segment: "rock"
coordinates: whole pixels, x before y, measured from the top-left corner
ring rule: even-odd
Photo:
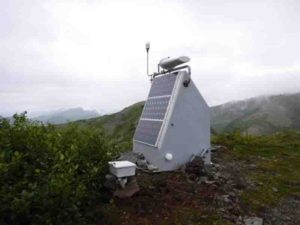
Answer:
[[[235,188],[240,190],[244,189],[248,186],[253,186],[255,185],[248,184],[245,180],[241,178],[241,179],[236,180],[236,183],[234,185]]]
[[[142,168],[145,168],[146,169],[148,165],[147,161],[144,159],[138,159],[136,163],[137,165],[138,166]]]
[[[157,167],[151,164],[148,164],[147,167],[148,170],[154,172],[159,171]]]
[[[111,181],[115,181],[116,179],[116,177],[114,175],[110,174],[106,174],[105,177],[105,179]]]
[[[128,179],[127,177],[122,177],[124,178],[118,178],[118,182],[120,186],[124,189],[127,183]]]
[[[125,152],[121,154],[121,156],[117,159],[120,160],[126,160],[136,164],[138,160],[142,160],[146,158],[141,154],[139,153],[135,153],[131,151],[129,152]]]
[[[205,184],[209,184],[210,185],[216,183],[216,181],[211,181],[207,180],[206,179]]]
[[[230,195],[228,196],[235,197],[236,197],[236,193],[232,191],[228,193]]]
[[[278,192],[278,189],[276,187],[272,187],[272,189],[274,192]]]
[[[229,203],[232,201],[229,199],[229,195],[224,195],[223,194],[222,199],[225,203]]]
[[[225,213],[226,211],[226,209],[222,207],[222,208],[219,209],[219,211]]]
[[[114,176],[110,174],[106,174],[105,177],[105,181],[103,185],[104,187],[109,189],[111,190],[115,190],[117,187],[117,178]]]
[[[213,174],[211,173],[216,172],[217,168],[213,166],[215,165],[213,164],[204,164],[204,172],[207,174]]]
[[[210,148],[211,152],[215,152],[221,150],[227,150],[227,147],[220,145],[215,145],[217,146],[213,146]]]
[[[195,156],[191,161],[186,164],[185,173],[189,175],[190,175],[190,179],[192,177],[194,178],[199,177],[203,175],[205,175],[204,168],[204,162],[200,156]]]
[[[107,188],[111,190],[115,190],[117,188],[117,184],[116,180],[106,180],[103,185],[106,189]]]
[[[221,177],[221,173],[219,172],[218,172],[214,174],[214,179],[219,179]]]
[[[240,215],[235,222],[237,225],[243,225],[244,224],[243,221],[242,217]]]
[[[213,166],[218,169],[219,167],[220,169],[220,165],[216,163],[214,163]]]
[[[227,172],[225,173],[223,173],[222,177],[226,180],[230,179],[231,175]]]
[[[263,225],[263,219],[258,217],[249,217],[244,219],[244,224],[247,225]]]
[[[145,158],[143,154],[139,153],[129,152],[124,152],[126,153],[122,153],[118,160],[126,160],[136,164],[139,170],[140,169],[145,170],[149,170],[149,172],[157,172],[159,171],[158,168],[153,165],[149,164],[147,160]]]
[[[131,179],[133,180],[129,181],[123,189],[119,189],[115,191],[114,196],[116,196],[120,198],[128,198],[132,196],[140,190],[140,188],[136,181],[136,179]]]
[[[256,167],[256,164],[253,163],[248,165],[249,169],[256,169],[257,165]]]
[[[208,179],[206,176],[202,176],[201,178],[200,176],[199,183],[205,183],[209,180]]]

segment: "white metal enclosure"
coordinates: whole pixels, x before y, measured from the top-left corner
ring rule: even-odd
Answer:
[[[133,152],[142,153],[149,162],[157,167],[161,171],[175,170],[181,165],[189,161],[195,155],[201,155],[206,163],[210,163],[210,118],[209,107],[190,78],[190,74],[184,70],[162,74],[154,77],[151,88],[140,119],[133,138]]]

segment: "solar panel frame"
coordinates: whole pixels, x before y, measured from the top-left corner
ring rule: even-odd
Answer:
[[[133,140],[139,142],[156,147],[159,137],[170,103],[171,98],[175,85],[177,77],[177,73],[170,73],[154,78],[149,92],[148,98],[144,106],[142,114],[137,127],[134,135]]]

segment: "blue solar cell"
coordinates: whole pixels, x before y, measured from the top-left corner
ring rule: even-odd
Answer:
[[[164,97],[148,99],[146,103],[145,104],[143,112],[141,116],[142,119],[156,119],[163,120],[169,103],[170,97],[171,96],[166,96]]]
[[[162,121],[154,121],[144,120],[140,120],[133,139],[142,142],[147,143],[151,145],[155,145],[157,140],[158,135],[160,131],[162,125]]]
[[[171,95],[172,91],[174,87],[175,82],[177,77],[175,73],[171,73],[162,76],[156,77],[153,80],[152,85],[148,97],[160,96],[167,95]]]

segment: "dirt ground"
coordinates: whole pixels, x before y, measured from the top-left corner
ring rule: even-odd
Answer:
[[[177,171],[151,174],[143,172],[137,172],[137,180],[140,187],[140,191],[130,198],[120,199],[115,197],[111,199],[104,214],[103,220],[98,224],[116,224],[129,225],[140,224],[140,225],[153,224],[163,225],[172,224],[245,224],[244,219],[250,217],[258,217],[263,219],[264,224],[289,225],[300,225],[300,200],[299,196],[291,196],[281,199],[279,203],[274,205],[265,205],[261,207],[255,207],[244,198],[244,193],[255,188],[260,185],[250,180],[247,176],[248,172],[255,170],[260,172],[255,160],[250,158],[245,161],[238,161],[230,155],[230,150],[222,148],[212,153],[212,161],[215,165],[210,169],[204,171],[201,163],[189,164]]]

